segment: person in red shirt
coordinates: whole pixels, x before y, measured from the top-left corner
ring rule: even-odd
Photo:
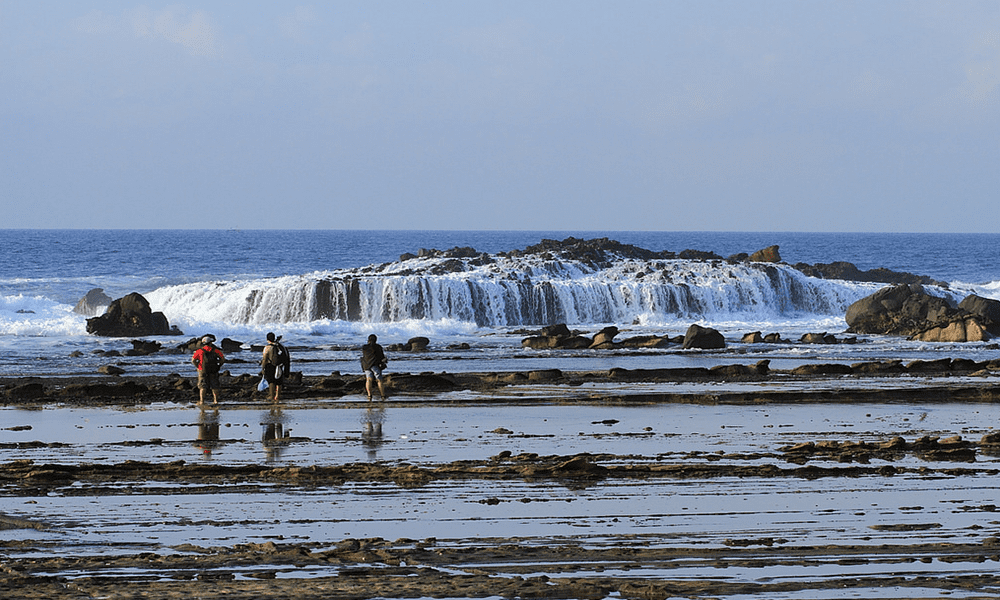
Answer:
[[[211,390],[214,404],[218,404],[218,391],[221,387],[220,376],[221,367],[225,360],[223,352],[212,343],[216,340],[214,335],[208,334],[201,339],[202,346],[195,351],[192,357],[192,362],[198,369],[199,406],[204,404],[206,390]]]

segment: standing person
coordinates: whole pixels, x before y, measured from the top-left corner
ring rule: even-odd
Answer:
[[[266,335],[267,343],[263,351],[261,362],[263,368],[264,378],[267,382],[272,393],[272,397],[275,402],[280,401],[280,394],[284,379],[290,371],[290,357],[288,351],[280,342],[282,336],[276,336],[272,331]]]
[[[361,366],[366,376],[366,390],[369,402],[372,400],[372,387],[373,381],[377,381],[377,384],[382,401],[386,399],[386,395],[383,382],[383,376],[382,372],[388,363],[382,347],[377,342],[377,337],[374,333],[368,336],[368,343],[362,346]]]
[[[221,367],[225,360],[223,352],[213,344],[216,338],[211,333],[201,339],[202,346],[195,351],[192,357],[192,362],[198,369],[199,406],[205,403],[205,390],[211,390],[214,404],[218,404],[218,391],[221,387],[220,376]]]

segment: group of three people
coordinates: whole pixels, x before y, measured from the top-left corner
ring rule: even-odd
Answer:
[[[198,371],[199,404],[204,404],[206,391],[212,391],[213,403],[218,404],[218,391],[221,387],[220,377],[221,367],[225,362],[225,356],[221,349],[214,345],[215,335],[207,334],[201,340],[201,346],[193,353],[192,360]],[[290,371],[290,359],[288,351],[280,342],[281,338],[270,331],[266,337],[267,342],[262,353],[261,362],[264,378],[271,392],[271,396],[275,402],[280,401],[280,395],[284,380]],[[382,400],[387,399],[383,381],[383,371],[388,363],[383,349],[377,342],[377,336],[373,334],[368,337],[368,342],[362,347],[361,366],[366,378],[366,390],[368,401],[372,401],[373,387],[376,383]]]

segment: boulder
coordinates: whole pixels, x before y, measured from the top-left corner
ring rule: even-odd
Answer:
[[[243,342],[237,341],[227,337],[222,339],[220,343],[220,347],[225,354],[242,351]]]
[[[742,343],[763,343],[764,339],[760,330],[755,332],[749,333],[744,335],[741,340]]]
[[[663,348],[669,346],[671,342],[669,338],[648,335],[650,336],[636,336],[624,339],[616,344],[620,347],[637,348]]]
[[[783,341],[779,333],[771,333],[764,336],[764,343],[782,343]]]
[[[102,288],[94,288],[89,291],[77,304],[74,308],[73,312],[87,316],[92,317],[102,314],[111,304],[113,299],[105,293]]]
[[[979,321],[979,317],[968,315],[956,317],[946,322],[937,324],[923,331],[913,335],[910,339],[927,342],[967,342],[986,341],[993,337]]]
[[[596,347],[601,346],[606,347],[609,345],[613,345],[613,338],[619,333],[619,329],[613,325],[605,328],[595,334],[591,347]]]
[[[427,337],[419,337],[410,338],[405,345],[407,350],[412,351],[426,351],[430,341]]]
[[[777,263],[781,262],[778,245],[773,245],[755,252],[748,257],[751,262],[764,262]]]
[[[564,349],[583,349],[592,347],[593,342],[590,338],[583,336],[569,336],[571,337],[559,338],[558,347]]]
[[[522,347],[536,349],[551,349],[558,348],[560,343],[560,338],[556,336],[534,336],[522,339]]]
[[[919,284],[903,284],[884,288],[850,305],[846,314],[848,331],[854,333],[882,334],[911,336],[929,329],[940,321],[948,320],[952,317],[964,312],[950,305],[946,299],[927,294]]]
[[[710,328],[702,327],[696,324],[692,324],[687,331],[684,337],[682,348],[687,349],[695,348],[702,349],[718,349],[725,348],[725,340],[723,335],[717,330]]]
[[[978,322],[991,334],[995,336],[1000,334],[1000,301],[981,297],[976,295],[970,295],[964,299],[959,303],[958,308],[978,317]]]
[[[87,319],[86,329],[88,333],[106,337],[121,337],[167,335],[180,335],[181,333],[176,327],[172,328],[163,312],[153,312],[148,302],[142,295],[134,292],[123,297],[113,301],[103,315]]]
[[[573,335],[566,324],[557,324],[554,325],[543,327],[540,333],[541,336],[562,337],[568,337]]]
[[[809,333],[803,334],[800,339],[800,343],[811,344],[837,344],[838,341],[834,335],[824,332],[822,333]]]
[[[132,351],[127,355],[137,356],[153,354],[159,352],[163,346],[159,342],[144,340],[131,340],[133,347]]]

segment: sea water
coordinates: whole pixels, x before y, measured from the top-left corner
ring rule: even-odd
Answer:
[[[519,339],[556,318],[585,333],[613,324],[624,331],[618,338],[642,334],[679,335],[692,323],[715,327],[735,342],[748,331],[779,332],[787,340],[806,332],[843,333],[847,305],[881,288],[881,284],[810,279],[788,265],[848,261],[865,270],[881,267],[926,276],[944,284],[930,291],[957,300],[971,293],[1000,300],[1000,234],[894,234],[659,232],[135,230],[6,230],[0,261],[0,346],[6,357],[0,375],[49,375],[90,373],[105,361],[95,350],[126,350],[129,340],[98,338],[86,332],[86,316],[72,311],[86,292],[99,287],[113,299],[138,291],[185,334],[182,338],[155,338],[166,346],[209,332],[249,344],[260,343],[268,330],[282,334],[287,345],[310,349],[308,374],[356,370],[356,347],[371,332],[388,344],[420,335],[430,338],[435,352],[392,365],[404,371],[483,370],[490,368],[591,368],[685,366],[705,362],[701,356],[673,351],[666,366],[663,352],[633,353],[626,357],[584,351],[560,356],[520,349]],[[785,265],[763,268],[728,264],[724,261],[662,261],[651,267],[629,259],[596,270],[584,263],[507,255],[548,239],[607,238],[653,251],[707,250],[724,257],[777,244]],[[764,348],[768,358],[781,361],[879,359],[903,352],[914,358],[946,353],[980,359],[990,354],[983,344],[948,347],[870,336],[854,347],[760,347],[739,349],[753,358]],[[446,260],[420,250],[468,247],[491,256],[488,264],[455,269]],[[185,362],[158,357],[129,360],[131,374],[155,374],[177,371]],[[337,289],[357,295],[355,314],[337,306]],[[468,342],[469,351],[448,352],[446,346]],[[427,255],[418,259],[400,260],[405,253]]]

